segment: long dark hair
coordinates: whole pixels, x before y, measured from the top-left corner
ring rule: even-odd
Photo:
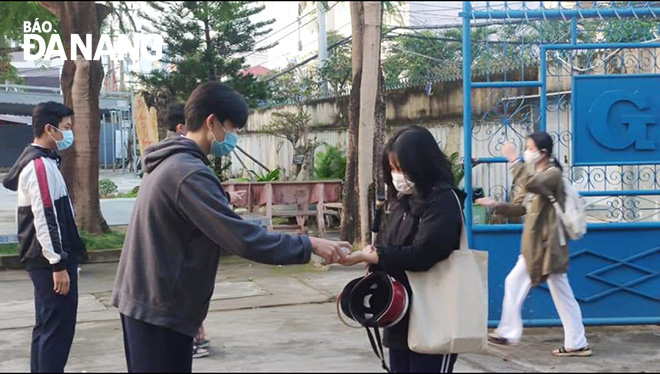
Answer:
[[[428,197],[434,187],[441,184],[450,187],[455,187],[451,164],[446,156],[440,149],[432,134],[424,127],[413,125],[399,131],[386,143],[382,158],[382,164],[385,181],[388,187],[388,193],[392,199],[397,193],[392,181],[389,158],[391,154],[398,161],[399,167],[410,180],[415,183],[415,190],[423,198]]]
[[[551,162],[552,163],[561,170],[563,169],[561,165],[557,159],[553,155],[553,140],[551,136],[545,132],[537,132],[528,136],[536,145],[539,151],[545,151]]]

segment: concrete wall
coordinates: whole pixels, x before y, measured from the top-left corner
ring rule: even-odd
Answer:
[[[458,152],[463,156],[463,131],[462,127],[463,99],[462,80],[449,82],[440,82],[433,85],[430,94],[422,87],[387,91],[387,125],[389,134],[403,126],[417,124],[427,126],[441,146],[448,154]],[[247,132],[239,138],[239,146],[270,168],[280,167],[288,176],[293,158],[293,149],[290,143],[284,139],[264,134],[262,129],[272,121],[273,113],[285,111],[295,112],[295,106],[284,106],[262,110],[256,110],[251,113],[248,121]],[[333,98],[311,101],[306,106],[313,127],[310,138],[336,146],[344,150],[348,147],[348,135],[346,126],[342,124],[340,113],[342,109],[347,113],[348,98],[337,100]],[[481,122],[477,120],[496,107],[503,96],[511,93],[504,90],[472,89],[475,128],[483,128],[483,131],[494,131],[497,126],[487,118]],[[236,156],[232,156],[232,175],[236,177],[245,176],[246,169],[261,171],[260,167],[245,157],[241,157],[245,167],[239,161]],[[489,153],[488,144],[476,144],[475,155],[486,158]],[[516,91],[516,95],[538,95],[538,88],[524,88]],[[538,68],[530,68],[525,73],[525,80],[536,79],[538,72]],[[502,76],[493,74],[490,79],[494,81],[503,80]],[[506,78],[512,80],[521,79],[510,72]],[[323,151],[323,146],[316,151]]]

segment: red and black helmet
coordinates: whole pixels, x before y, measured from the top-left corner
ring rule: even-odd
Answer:
[[[388,328],[401,321],[408,311],[409,305],[409,296],[404,286],[386,273],[382,272],[372,272],[366,276],[355,279],[348,283],[338,298],[338,307],[345,316],[355,321],[364,327]]]

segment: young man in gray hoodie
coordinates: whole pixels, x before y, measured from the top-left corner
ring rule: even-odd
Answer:
[[[249,109],[242,96],[221,83],[210,82],[201,85],[194,90],[185,106],[187,136],[169,138],[151,147],[145,152],[144,163],[146,173],[136,203],[124,244],[112,297],[112,304],[119,308],[123,327],[126,358],[129,372],[191,372],[193,339],[207,314],[222,249],[256,262],[277,265],[308,263],[312,252],[324,259],[325,263],[335,263],[345,259],[344,248],[350,248],[350,243],[271,232],[242,220],[229,206],[220,182],[208,166],[207,155],[225,156],[232,152],[237,140],[236,131],[246,125]]]

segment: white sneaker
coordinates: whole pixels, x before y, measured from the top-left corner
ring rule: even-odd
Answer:
[[[208,350],[195,345],[193,345],[193,350],[192,355],[193,359],[204,358],[202,357],[207,357],[210,353]]]

